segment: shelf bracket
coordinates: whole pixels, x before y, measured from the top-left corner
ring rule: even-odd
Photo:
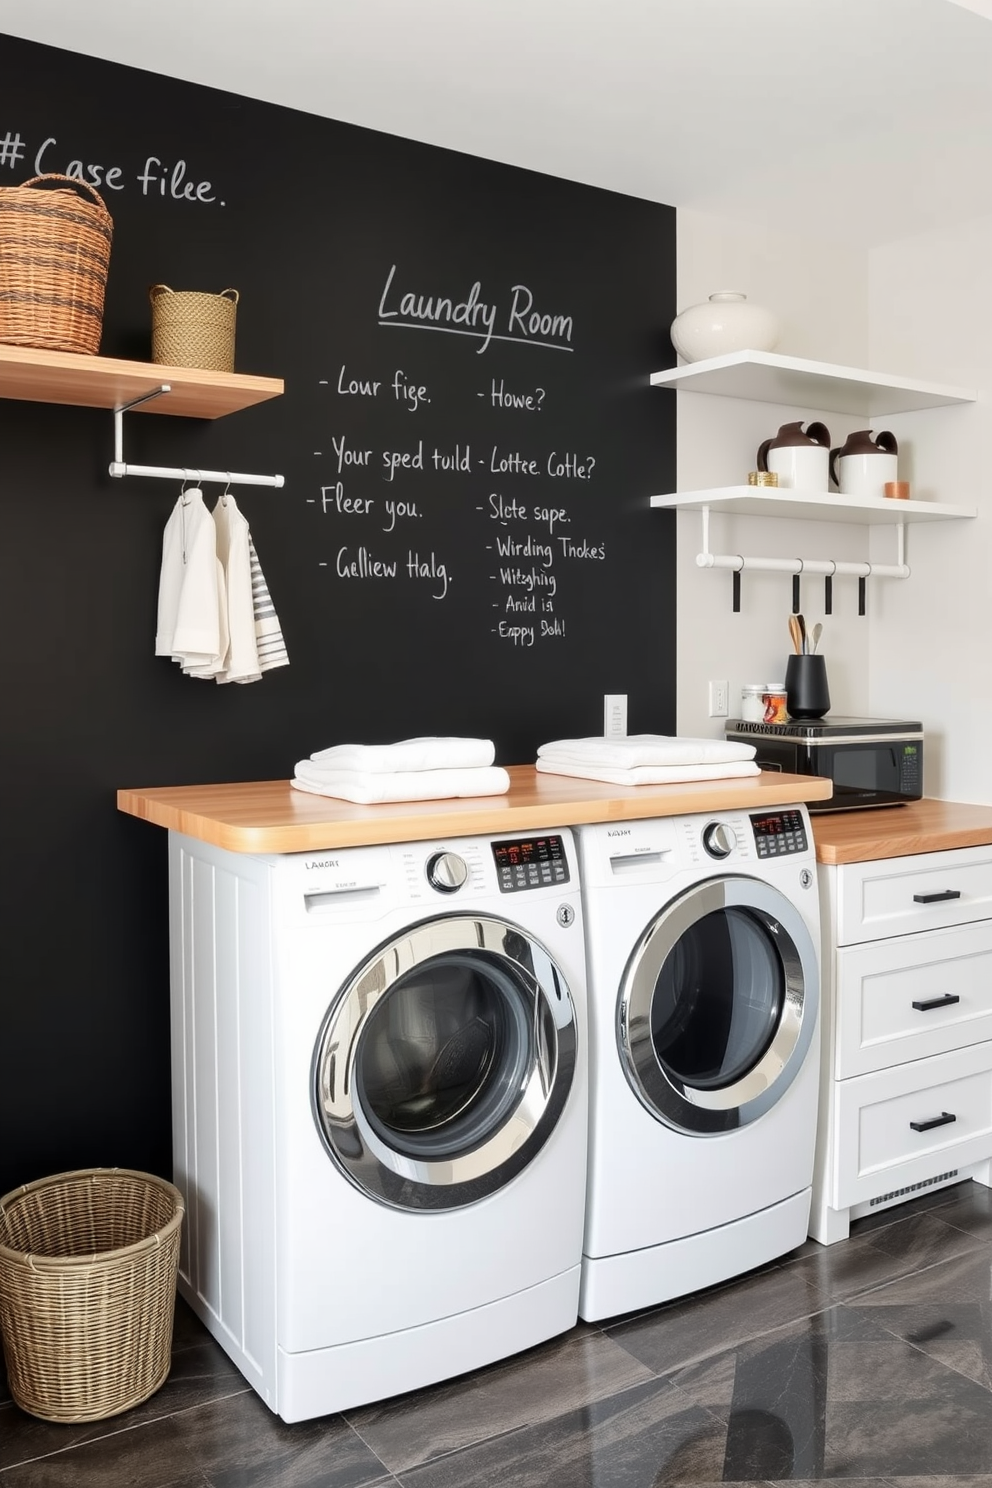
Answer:
[[[152,466],[129,464],[125,462],[123,444],[123,417],[125,412],[171,392],[171,385],[164,383],[153,390],[114,408],[114,458],[109,467],[109,474],[114,477],[140,476],[178,481],[215,482],[230,485],[247,485],[283,488],[285,478],[281,475],[258,475],[227,471],[213,471],[194,468]]]

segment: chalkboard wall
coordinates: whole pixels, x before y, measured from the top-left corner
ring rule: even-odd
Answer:
[[[236,488],[283,628],[291,664],[246,687],[190,679],[153,651],[162,531],[180,490],[166,481],[110,479],[111,413],[15,401],[0,402],[6,664],[3,681],[4,907],[0,1097],[0,1190],[67,1167],[113,1164],[170,1172],[166,835],[115,812],[117,787],[289,777],[296,760],[334,743],[448,733],[494,738],[499,763],[529,762],[543,740],[601,732],[604,693],[627,693],[630,731],[674,731],[674,517],[648,509],[651,492],[674,489],[674,398],[649,388],[648,373],[674,361],[667,330],[675,312],[673,209],[16,40],[1,37],[0,187],[18,185],[40,172],[65,172],[97,182],[115,222],[102,353],[150,358],[149,286],[239,292],[237,370],[285,378],[285,396],[216,421],[127,414],[125,454],[134,463],[285,474],[285,489]]]

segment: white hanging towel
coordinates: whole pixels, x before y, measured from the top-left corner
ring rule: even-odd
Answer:
[[[255,626],[255,636],[259,667],[261,672],[289,664],[289,658],[278,618],[249,532],[248,539]]]
[[[492,765],[495,759],[495,746],[492,740],[440,736],[422,736],[383,745],[341,744],[314,752],[310,758],[314,765],[339,771],[349,769],[372,773],[419,770],[480,768]]]
[[[223,673],[230,644],[226,583],[223,566],[218,557],[215,561],[216,568],[217,620],[218,641],[216,653],[199,657],[195,653],[185,652],[182,664],[183,674],[210,680],[219,680]]]
[[[197,675],[212,675],[222,666],[226,643],[226,605],[221,586],[222,572],[217,561],[215,524],[198,488],[191,488],[180,494],[163,534],[163,555],[160,575],[155,655],[168,655],[186,670]]]
[[[218,683],[233,681],[246,683],[260,680],[262,675],[256,644],[256,625],[254,609],[249,525],[232,497],[228,494],[218,499],[213,514],[217,537],[217,557],[223,568],[227,602],[227,620],[230,638],[225,668],[215,676]]]

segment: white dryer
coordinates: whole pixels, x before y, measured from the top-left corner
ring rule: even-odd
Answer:
[[[188,1203],[179,1290],[268,1404],[289,1422],[397,1394],[487,1364],[571,1328],[576,1322],[583,1228],[587,1100],[583,930],[574,844],[567,830],[267,857],[234,854],[177,834],[170,835],[174,1146],[175,1178]]]
[[[768,812],[736,811],[577,828],[585,923],[590,1029],[590,1135],[587,1209],[579,1312],[587,1321],[613,1316],[690,1293],[762,1264],[802,1243],[807,1236],[818,1095],[819,926],[814,844],[804,806]]]

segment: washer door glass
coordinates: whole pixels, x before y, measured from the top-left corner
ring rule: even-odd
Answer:
[[[493,918],[449,916],[422,923],[380,948],[355,974],[328,1011],[314,1055],[314,1097],[318,1127],[333,1158],[355,1184],[381,1201],[409,1209],[453,1208],[476,1201],[506,1184],[535,1156],[553,1130],[569,1093],[575,1064],[575,1015],[563,976],[544,948],[513,926]]]
[[[783,1095],[803,1064],[814,1032],[818,1005],[817,955],[804,921],[790,901],[767,884],[744,878],[724,878],[700,884],[668,905],[644,932],[626,968],[618,1006],[618,1040],[628,1080],[651,1113],[680,1131],[703,1134],[729,1130],[758,1118]]]

